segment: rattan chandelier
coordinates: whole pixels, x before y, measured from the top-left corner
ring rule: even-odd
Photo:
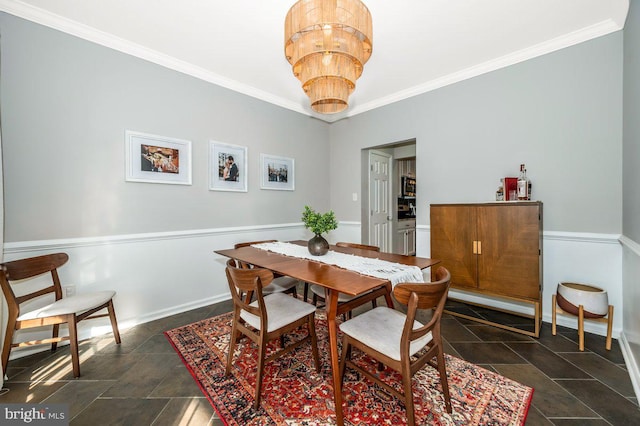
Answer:
[[[310,99],[312,109],[318,113],[329,114],[341,112],[348,107],[348,99],[355,87],[355,83],[362,73],[364,65],[372,54],[372,19],[368,8],[359,0],[299,0],[290,8],[285,20],[285,56],[292,66],[293,74],[301,81],[303,89]]]

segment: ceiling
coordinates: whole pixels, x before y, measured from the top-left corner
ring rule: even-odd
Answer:
[[[330,122],[350,116],[622,29],[630,5],[627,0],[364,0],[373,17],[373,53],[350,98],[349,107],[344,113],[323,116],[312,111],[309,102],[284,55],[284,17],[295,0],[93,0],[0,0],[0,10],[80,37],[289,109]]]

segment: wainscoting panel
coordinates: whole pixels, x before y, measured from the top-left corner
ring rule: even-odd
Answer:
[[[307,239],[311,236],[301,223],[212,229],[177,232],[75,239],[6,243],[4,247],[5,261],[60,251],[69,253],[70,261],[59,271],[64,285],[75,284],[77,293],[107,289],[116,290],[115,304],[120,326],[124,329],[145,322],[228,299],[229,295],[224,270],[226,259],[215,254],[213,250],[229,248],[239,241],[269,239],[288,240]],[[614,336],[618,336],[622,327],[623,310],[622,281],[622,250],[617,235],[585,234],[546,232],[544,236],[544,263],[543,318],[546,323],[551,321],[551,297],[559,281],[574,281],[593,284],[607,289],[611,303],[615,305]],[[330,232],[327,237],[330,242],[345,241],[361,242],[360,222],[340,222],[338,229]],[[95,320],[80,325],[80,338],[102,334],[109,331],[108,321]],[[418,225],[417,230],[417,255],[428,257],[430,253],[430,231],[428,226]],[[527,307],[473,297],[469,300],[518,311]],[[607,332],[603,324],[586,322],[585,327],[587,331],[603,335]],[[577,329],[576,321],[571,318],[559,317],[558,324]],[[19,350],[12,356],[21,355]]]
[[[623,331],[620,337],[620,343],[625,357],[625,361],[632,381],[637,398],[640,398],[640,244],[623,236],[621,239],[623,246],[623,286],[622,290],[625,307],[623,321]]]
[[[57,252],[67,252],[70,261],[59,270],[62,285],[74,285],[77,293],[111,289],[117,292],[114,302],[120,328],[125,329],[135,325],[225,300],[230,298],[224,271],[226,259],[214,253],[214,250],[231,248],[236,242],[268,239],[291,240],[311,238],[309,233],[300,223],[278,225],[225,228],[179,232],[116,236],[104,238],[90,238],[10,243],[4,245],[4,261]],[[81,339],[110,332],[108,319],[97,319],[80,323],[79,334]],[[48,349],[47,344],[27,350],[12,350],[12,358]],[[22,335],[32,339],[46,337],[50,332],[33,331]]]

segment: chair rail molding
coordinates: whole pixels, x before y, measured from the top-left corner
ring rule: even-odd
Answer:
[[[117,292],[114,302],[120,326],[123,331],[132,326],[225,300],[230,298],[224,270],[225,259],[217,255],[212,251],[232,247],[236,242],[262,239],[305,240],[312,236],[302,223],[283,223],[180,231],[31,241],[6,242],[4,246],[5,261],[60,251],[69,253],[70,261],[60,272],[63,282],[75,283],[77,293],[113,288]],[[629,239],[611,234],[592,234],[548,231],[543,234],[544,256],[543,320],[550,323],[551,299],[558,281],[576,280],[606,288],[615,307],[614,336],[619,336],[622,325],[622,273],[604,274],[601,265],[610,265],[607,271],[621,271],[622,243],[631,248],[635,254],[640,254],[640,247]],[[343,241],[360,242],[361,221],[339,221],[339,227],[327,235],[330,242]],[[417,224],[417,256],[430,257],[430,226]],[[100,327],[100,320],[95,320],[96,327],[78,329],[81,338],[107,333],[109,329],[108,320]],[[570,318],[558,319],[558,324],[572,328],[578,327]],[[607,330],[584,324],[587,331],[605,335]],[[15,350],[15,356],[25,355],[27,351]]]

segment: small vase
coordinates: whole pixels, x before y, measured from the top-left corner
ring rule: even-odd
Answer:
[[[320,256],[324,255],[328,252],[329,248],[329,244],[325,238],[318,234],[317,234],[308,241],[308,249],[310,253],[315,256]]]

